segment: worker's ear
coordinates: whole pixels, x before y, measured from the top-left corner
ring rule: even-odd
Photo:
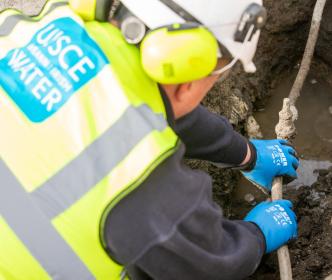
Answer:
[[[187,82],[189,83],[184,83],[177,86],[174,93],[174,98],[179,102],[185,102],[189,97],[190,99],[190,94],[191,94],[190,90],[192,86],[192,82]]]

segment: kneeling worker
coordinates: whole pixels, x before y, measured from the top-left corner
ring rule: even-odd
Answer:
[[[218,79],[223,79],[237,61],[241,62],[246,72],[256,71],[252,61],[266,16],[261,0],[174,0],[72,1],[70,7],[65,0],[48,0],[39,16],[30,18],[14,10],[3,11],[0,15],[0,161],[0,279],[119,279],[128,277],[132,279],[243,279],[255,271],[265,253],[272,252],[296,236],[297,225],[290,201],[264,202],[255,207],[243,220],[227,220],[213,199],[211,178],[204,172],[191,169],[182,163],[184,157],[207,160],[223,166],[237,168],[252,182],[270,191],[274,176],[296,177],[298,162],[294,149],[282,140],[247,140],[234,131],[226,119],[207,111],[200,103]],[[112,24],[107,22],[109,10]]]

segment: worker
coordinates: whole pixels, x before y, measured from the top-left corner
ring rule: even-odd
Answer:
[[[261,30],[267,18],[261,0],[175,0],[72,1],[70,7],[65,0],[49,0],[37,17],[28,17],[11,8],[0,13],[0,172],[0,279],[7,279],[157,279],[242,279],[255,272],[264,254],[272,252],[296,236],[297,226],[291,202],[284,200],[260,203],[242,220],[228,220],[212,198],[212,181],[205,172],[190,169],[183,162],[184,157],[203,159],[225,166],[239,169],[246,178],[269,192],[274,176],[296,177],[298,162],[295,151],[285,140],[247,140],[236,132],[225,118],[209,112],[199,104],[218,79],[224,79],[236,62],[240,62],[247,73],[255,71],[253,60]],[[107,22],[108,14],[112,23]]]

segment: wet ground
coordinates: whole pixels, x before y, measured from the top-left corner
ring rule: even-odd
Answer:
[[[299,170],[299,178],[288,185],[284,192],[284,197],[293,201],[299,224],[299,237],[296,242],[290,243],[290,249],[294,279],[304,280],[315,279],[323,279],[332,273],[332,138],[332,89],[327,82],[311,75],[306,82],[298,103],[299,118],[296,124],[298,133],[294,142],[301,158],[301,166]],[[296,73],[284,73],[275,84],[271,92],[271,97],[264,108],[255,113],[255,117],[260,125],[265,138],[274,138],[274,127],[278,120],[278,112],[282,105],[282,99],[288,95]],[[247,211],[260,201],[264,200],[267,196],[242,178],[234,192],[232,210],[235,217],[243,217]],[[250,279],[279,279],[278,267],[276,253],[264,258],[262,264],[258,270]]]
[[[328,83],[311,74],[308,78],[301,93],[301,97],[298,99],[297,106],[299,114],[299,118],[296,122],[297,134],[294,143],[302,159],[309,160],[318,160],[327,161],[332,160],[332,89]],[[279,118],[278,114],[282,106],[282,102],[283,98],[288,96],[294,81],[297,71],[292,73],[284,72],[278,81],[274,82],[274,89],[270,91],[271,96],[267,102],[265,108],[260,109],[255,113],[255,117],[260,125],[265,138],[271,138],[275,137],[274,128]]]
[[[305,185],[310,186],[317,180],[318,174],[317,170],[322,169],[327,169],[332,166],[332,87],[325,81],[310,75],[307,80],[297,104],[299,118],[296,122],[297,134],[293,143],[297,150],[300,157],[300,166],[298,170],[299,178],[288,185],[295,188]],[[258,108],[254,116],[259,124],[265,139],[271,139],[275,138],[275,134],[274,130],[279,118],[278,114],[282,106],[282,102],[283,98],[287,97],[291,89],[296,75],[296,70],[292,73],[284,72],[280,79],[274,83],[274,89],[270,91],[271,96],[266,103],[264,107]],[[240,179],[239,186],[235,191],[236,202],[240,204],[247,193],[244,189],[249,190],[249,193],[253,194],[258,201],[266,197],[250,183],[243,179]]]
[[[297,215],[299,228],[298,235],[298,239],[289,244],[293,275],[294,280],[318,280],[323,279],[332,274],[332,186],[332,169],[319,171],[318,181],[311,186],[303,186],[298,189],[288,188],[285,192],[285,198],[289,199],[293,202],[295,211]],[[264,257],[262,263],[257,271],[250,279],[261,280],[265,279],[274,280],[280,279],[279,275],[276,252]]]

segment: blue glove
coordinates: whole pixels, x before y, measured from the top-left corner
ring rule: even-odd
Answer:
[[[297,178],[296,170],[299,164],[299,161],[296,155],[296,152],[292,146],[290,146],[286,140],[280,140],[276,139],[274,140],[250,140],[256,151],[256,162],[253,169],[249,171],[241,171],[244,176],[249,180],[255,184],[265,189],[270,191],[272,187],[272,182],[275,176],[287,176],[293,179]]]
[[[269,253],[277,249],[288,242],[290,240],[297,237],[297,227],[296,216],[292,209],[292,203],[287,200],[277,200],[272,202],[263,202],[259,204],[248,213],[244,220],[246,221],[255,223],[261,230],[265,238],[266,244],[266,253]]]

